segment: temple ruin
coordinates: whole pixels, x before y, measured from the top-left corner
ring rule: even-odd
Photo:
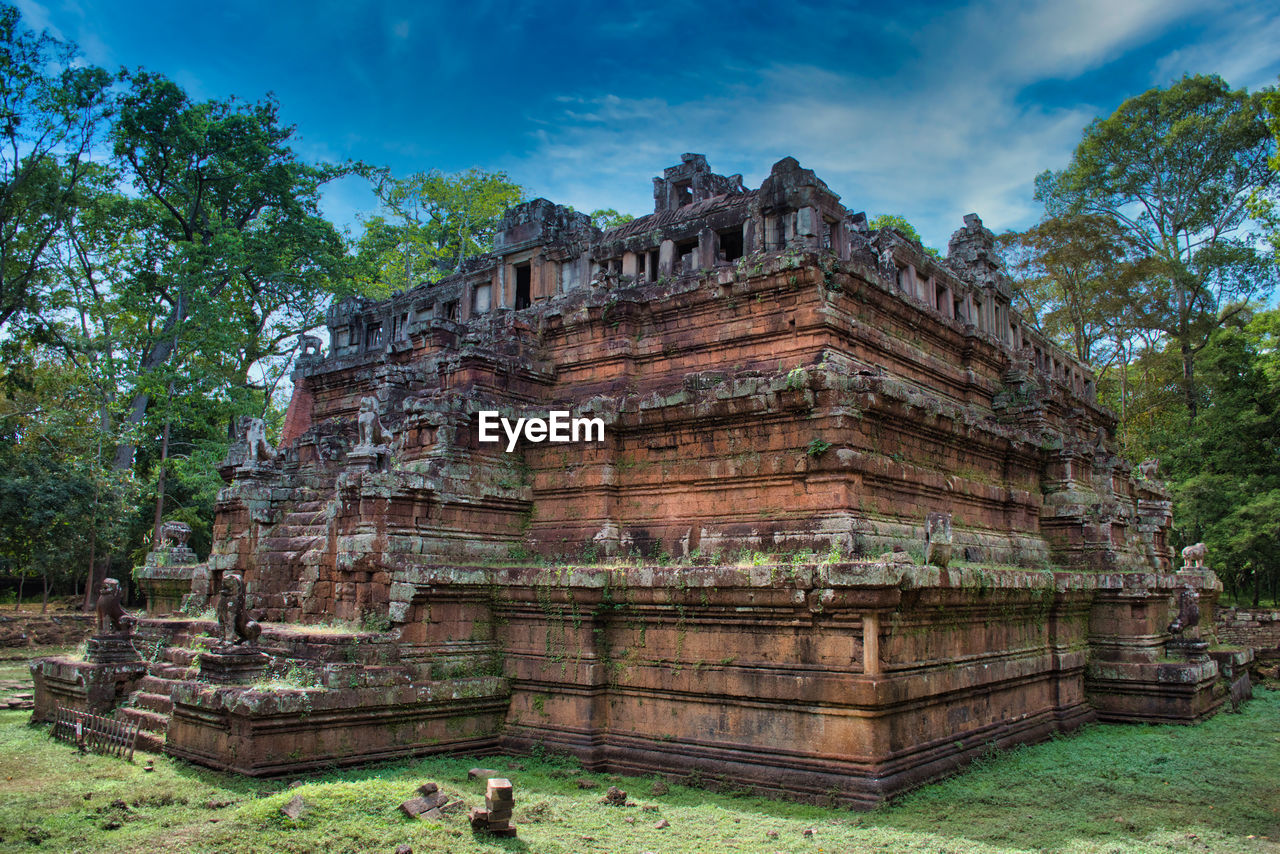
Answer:
[[[1198,722],[1221,707],[1247,653],[1207,651],[1219,581],[1207,567],[1174,567],[1169,492],[1115,452],[1113,415],[1096,402],[1094,372],[1032,329],[1015,310],[991,231],[969,214],[941,258],[891,229],[877,230],[792,157],[778,162],[758,190],[712,172],[703,155],[688,154],[654,181],[654,213],[603,233],[576,211],[538,198],[507,211],[490,254],[468,259],[457,273],[380,301],[346,298],[328,311],[328,343],[304,339],[280,448],[267,446],[260,424],[245,423],[222,472],[213,551],[206,563],[159,554],[138,577],[155,580],[151,613],[135,631],[151,655],[137,665],[47,660],[37,666],[37,717],[62,703],[144,717],[156,746],[197,763],[270,775],[428,752],[569,751],[593,769],[730,779],[760,789],[864,805],[952,770],[988,747],[1035,741],[1093,720]],[[198,614],[234,587],[262,626],[251,646],[218,647],[211,622],[174,613],[180,586],[188,614]],[[531,429],[511,443],[480,441],[485,418],[601,421],[604,434],[560,441]],[[1208,617],[1175,639],[1169,628],[1189,590]],[[312,686],[270,681],[285,670],[310,674]]]

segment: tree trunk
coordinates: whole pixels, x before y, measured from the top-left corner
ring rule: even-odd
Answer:
[[[86,569],[86,576],[84,593],[82,611],[86,612],[90,611],[92,603],[91,598],[91,592],[93,585],[96,545],[96,517],[95,524],[90,536],[90,543],[88,565]]]
[[[142,360],[139,367],[139,376],[143,376],[166,363],[176,348],[176,335],[172,334],[185,317],[185,302],[180,296],[177,305],[165,322],[165,335],[158,340],[155,347]],[[138,426],[143,421],[150,402],[150,395],[144,392],[139,392],[132,399],[128,414],[124,420],[125,430],[123,434],[127,437],[132,436],[132,430],[128,429]],[[123,471],[130,468],[133,464],[136,451],[136,441],[126,437],[116,448],[113,460],[113,468],[117,471]]]
[[[14,611],[20,611],[22,605],[24,584],[25,582],[25,573],[19,573],[19,582],[17,600]]]
[[[1181,344],[1181,351],[1183,366],[1183,385],[1185,401],[1187,408],[1189,420],[1194,422],[1197,416],[1197,406],[1194,373],[1194,354],[1189,342],[1185,340]]]
[[[83,610],[87,613],[93,612],[96,606],[96,596],[98,588],[109,570],[110,561],[109,557],[99,559],[96,564],[91,565],[89,575],[86,580]]]
[[[162,439],[161,453],[157,489],[157,497],[154,515],[152,549],[159,550],[161,542],[161,528],[163,515],[167,461],[171,426],[171,417],[166,415]],[[170,382],[168,392],[171,400],[173,391],[173,383]]]
[[[43,587],[42,594],[42,602],[41,613],[43,614],[47,613],[49,592],[49,586],[48,569],[43,569],[42,574]]]

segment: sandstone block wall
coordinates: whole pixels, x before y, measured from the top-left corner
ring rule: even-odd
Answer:
[[[1221,643],[1234,646],[1251,647],[1259,651],[1280,651],[1280,611],[1242,607],[1220,609],[1216,615],[1215,626],[1218,639]]]

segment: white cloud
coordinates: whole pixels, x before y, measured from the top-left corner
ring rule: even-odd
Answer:
[[[851,209],[902,214],[914,223],[928,242],[941,248],[968,211],[977,211],[993,229],[1026,227],[1040,214],[1033,196],[1033,179],[1040,171],[1065,165],[1084,125],[1099,112],[1088,103],[1058,109],[1018,102],[1021,90],[1044,80],[1068,80],[1120,58],[1127,50],[1154,39],[1194,10],[1186,0],[1147,0],[1021,3],[1003,0],[945,13],[911,34],[896,33],[911,61],[891,79],[877,77],[877,68],[845,73],[805,65],[783,64],[754,69],[732,90],[684,101],[657,97],[627,98],[610,93],[562,93],[560,115],[548,118],[537,131],[524,168],[511,170],[539,193],[581,208],[615,207],[639,214],[651,210],[648,178],[676,161],[683,150],[705,152],[716,172],[744,171],[749,184],[757,185],[773,161],[790,154],[818,172]]]
[[[1276,84],[1280,66],[1280,2],[1247,2],[1225,7],[1215,11],[1213,28],[1204,40],[1172,51],[1156,65],[1151,78],[1152,85],[1165,85],[1185,74],[1216,73],[1234,87],[1253,89]]]

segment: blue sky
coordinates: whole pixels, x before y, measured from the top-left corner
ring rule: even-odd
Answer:
[[[638,215],[652,211],[651,178],[688,151],[706,153],[715,172],[743,174],[748,186],[758,186],[775,160],[790,154],[818,172],[851,209],[905,215],[931,244],[942,247],[970,210],[996,230],[1029,226],[1040,216],[1031,184],[1039,171],[1064,167],[1084,125],[1129,97],[1188,73],[1219,73],[1237,88],[1274,85],[1280,72],[1280,0],[1216,3],[1152,0],[882,4],[791,2],[542,2],[221,2],[202,4],[92,0],[16,0],[27,24],[79,43],[88,60],[110,68],[139,66],[171,76],[196,97],[257,99],[272,91],[301,136],[295,147],[308,159],[359,159],[403,174],[435,168],[503,170],[535,194],[585,210],[607,206]],[[325,210],[337,223],[353,225],[374,202],[362,180],[348,179],[326,191]]]

